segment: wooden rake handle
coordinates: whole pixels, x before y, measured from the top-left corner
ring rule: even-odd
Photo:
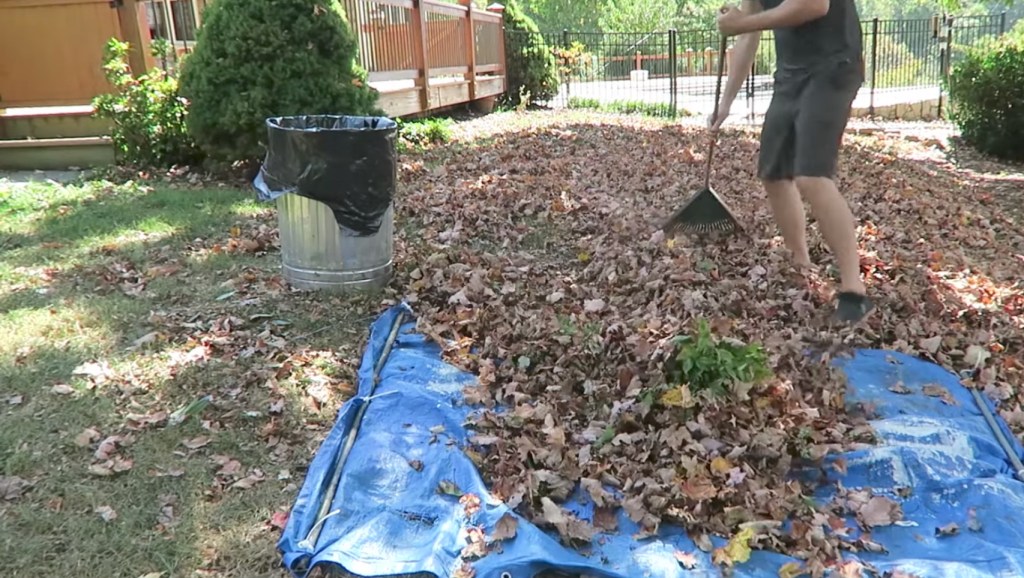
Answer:
[[[727,45],[727,37],[722,35],[720,41],[717,76],[714,103],[714,111],[712,116],[713,122],[717,121],[718,116],[720,109],[720,102],[722,86],[722,82],[724,74]],[[704,184],[704,188],[710,188],[710,180],[712,161],[716,144],[716,132],[710,135],[709,151],[707,157]]]

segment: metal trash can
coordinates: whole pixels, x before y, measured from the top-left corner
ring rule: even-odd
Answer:
[[[393,198],[397,180],[396,123],[389,118],[327,115],[267,118],[268,138],[267,155],[253,183],[261,200],[277,202],[283,276],[292,286],[300,289],[342,292],[380,289],[390,281],[393,270]]]

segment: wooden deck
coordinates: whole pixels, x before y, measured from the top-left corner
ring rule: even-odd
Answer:
[[[475,7],[471,0],[459,0],[455,4],[438,0],[342,0],[352,26],[358,33],[360,62],[368,70],[370,84],[381,92],[380,106],[392,116],[406,116],[499,95],[505,91],[505,44],[503,18],[501,8],[486,11]]]
[[[351,27],[358,37],[360,63],[369,73],[369,83],[381,92],[380,106],[391,116],[397,117],[421,113],[500,95],[505,89],[504,25],[500,5],[486,11],[472,5],[471,0],[342,0]],[[16,116],[16,108],[37,116],[42,107],[88,105],[93,98],[111,89],[102,72],[102,57],[105,44],[113,36],[127,41],[133,46],[130,60],[133,70],[144,71],[159,65],[151,55],[151,35],[144,4],[137,0],[127,0],[116,6],[106,0],[0,0],[0,110],[6,110],[5,116]],[[201,28],[203,7],[217,0],[193,0],[196,21]],[[190,45],[183,42],[174,53],[188,52]]]

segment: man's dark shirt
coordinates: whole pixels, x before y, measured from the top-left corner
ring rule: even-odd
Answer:
[[[795,27],[775,29],[774,33],[778,71],[782,73],[804,73],[818,70],[823,66],[833,65],[843,62],[855,63],[860,67],[863,57],[862,36],[859,16],[854,0],[830,0],[829,12],[824,16]],[[779,6],[783,0],[760,0],[765,10]]]

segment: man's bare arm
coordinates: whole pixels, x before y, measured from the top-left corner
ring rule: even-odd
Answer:
[[[730,105],[737,95],[752,66],[761,38],[761,30],[754,30],[737,37],[729,65],[728,79],[723,90],[722,101]],[[743,0],[741,8],[742,12],[750,17],[762,12],[763,8],[759,0]]]
[[[757,31],[781,28],[794,27],[822,17],[828,13],[830,5],[830,0],[784,0],[778,7],[752,14],[743,19],[741,34]]]

